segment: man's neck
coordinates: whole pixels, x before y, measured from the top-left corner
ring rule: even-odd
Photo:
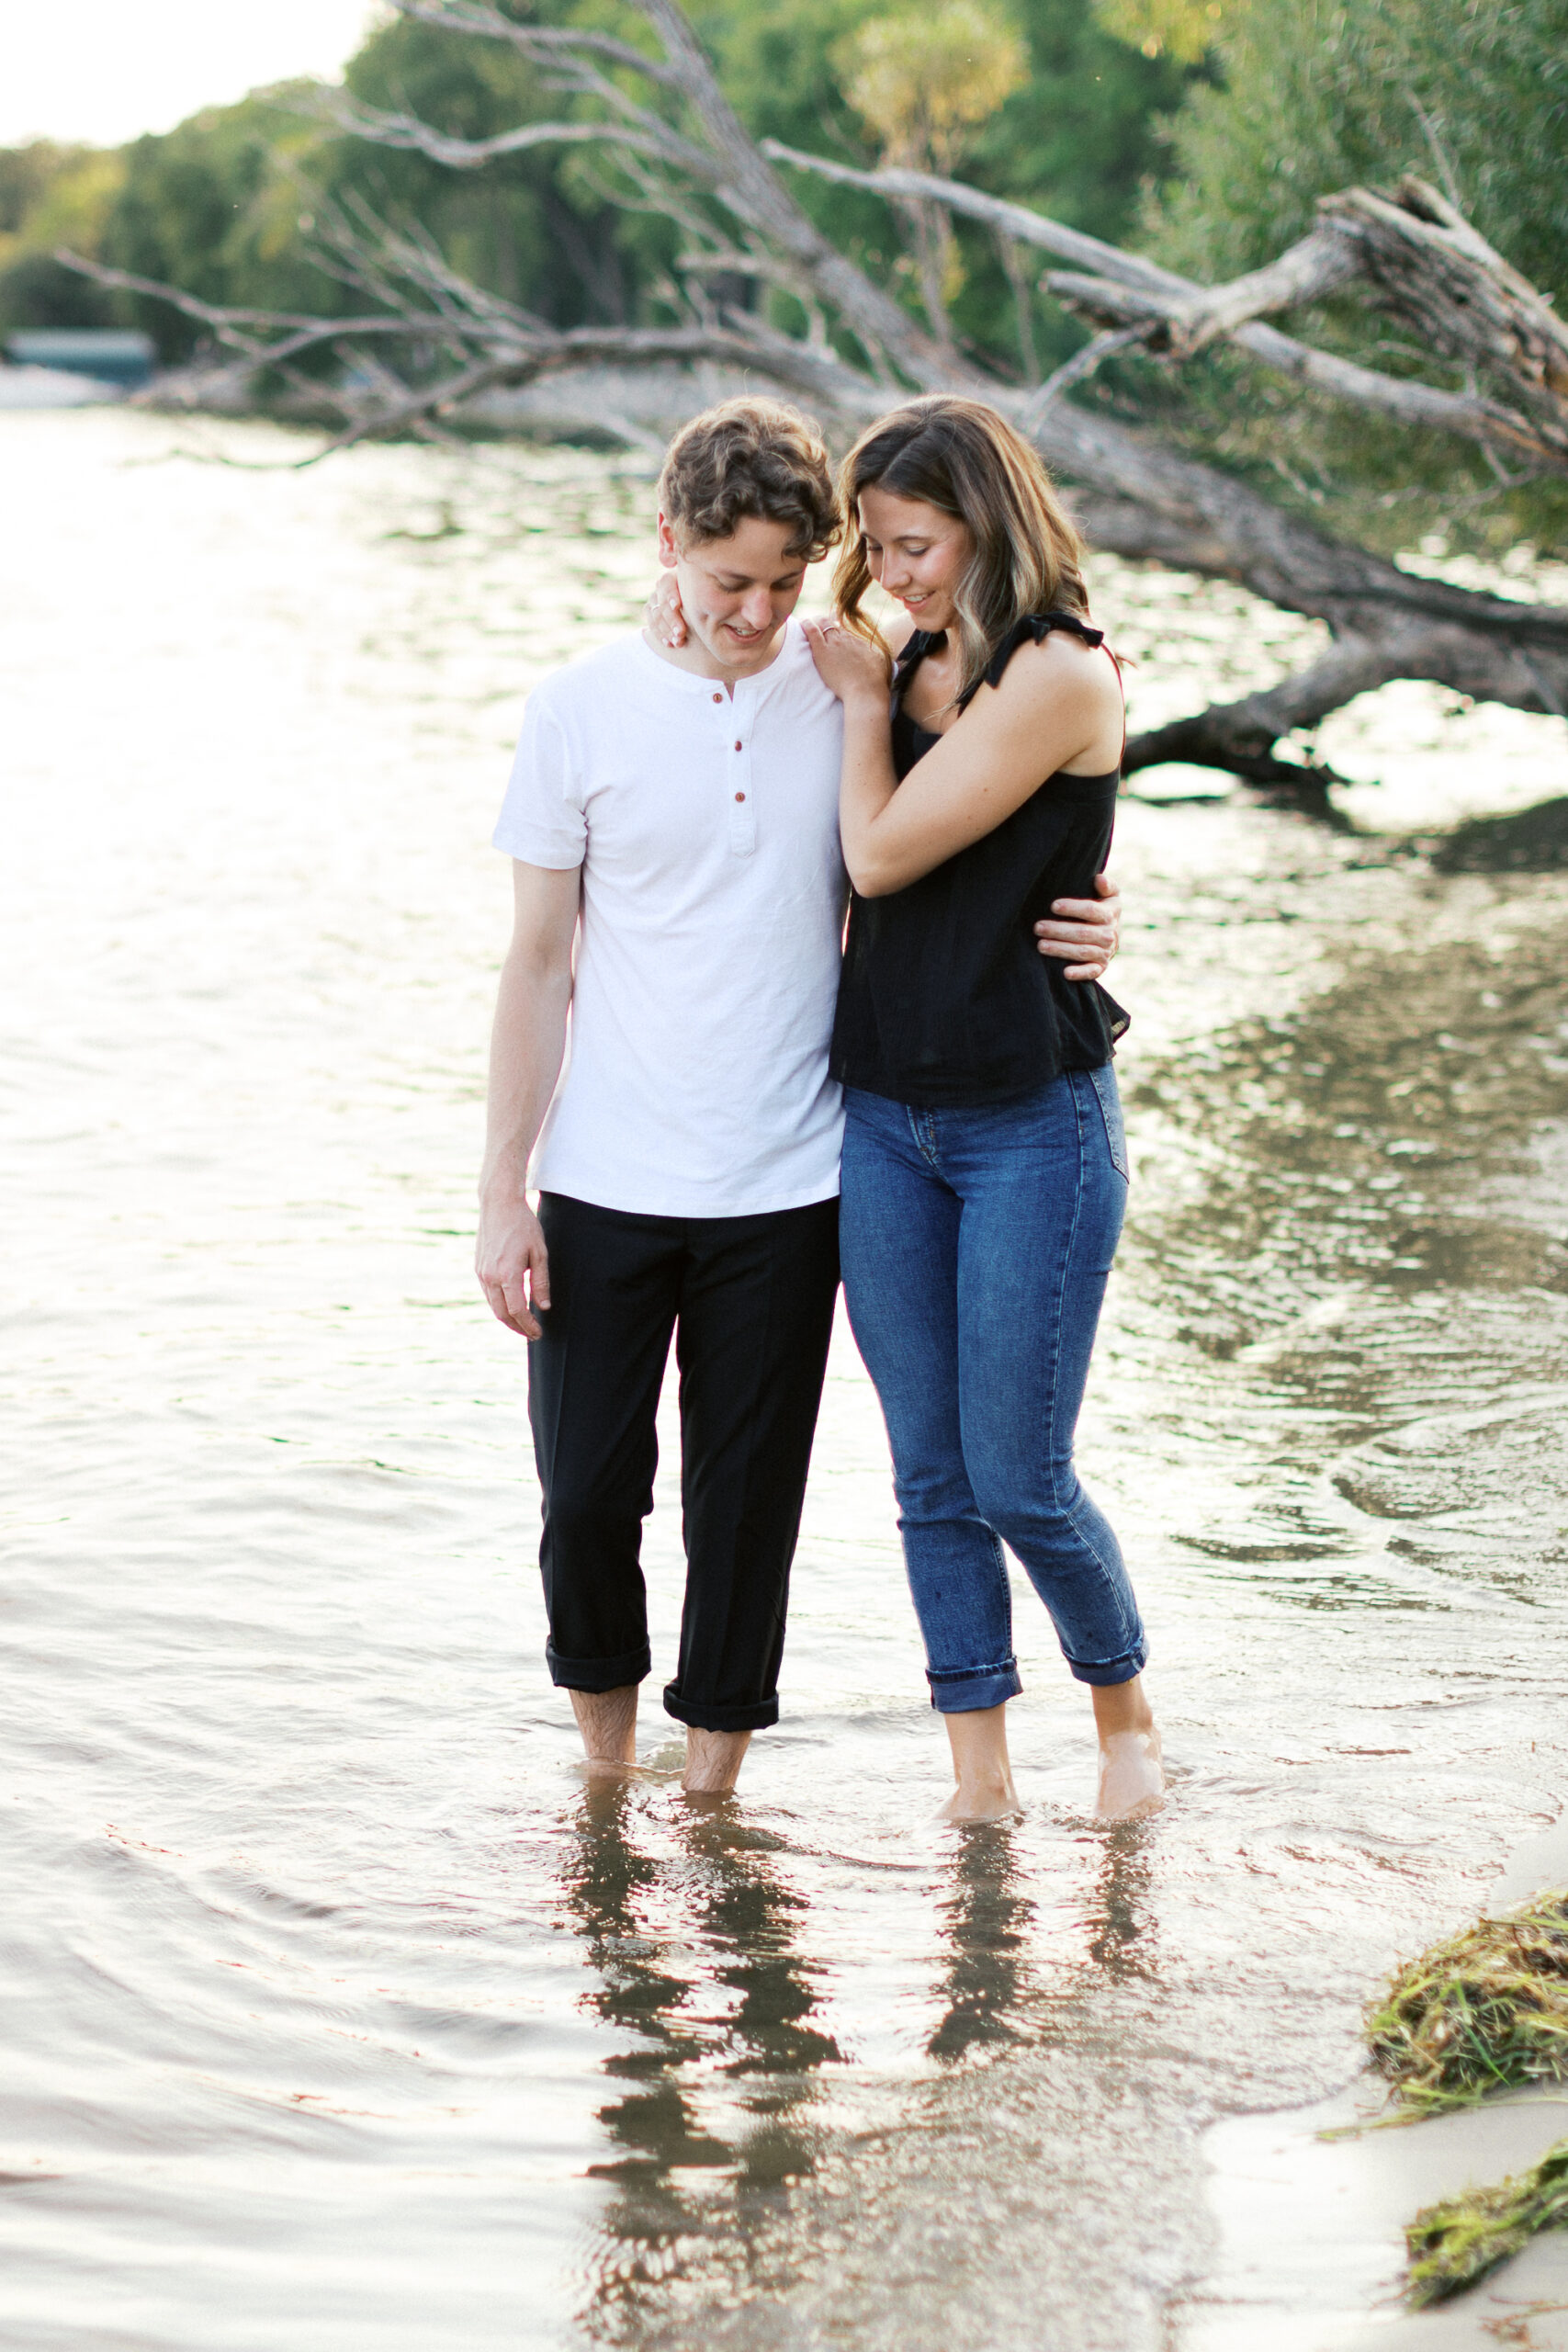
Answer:
[[[692,674],[715,681],[731,694],[736,682],[756,675],[772,665],[783,650],[788,628],[787,619],[765,643],[765,650],[740,665],[722,662],[698,638],[689,634],[685,643],[677,649],[661,642],[645,625],[642,634],[645,643],[664,661]]]

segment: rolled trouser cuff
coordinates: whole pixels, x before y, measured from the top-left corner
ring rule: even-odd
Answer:
[[[778,1721],[779,1704],[776,1692],[758,1702],[733,1705],[706,1705],[686,1702],[680,1696],[674,1683],[665,1687],[662,1702],[668,1713],[687,1726],[717,1732],[753,1731],[773,1725]]]
[[[1072,1675],[1080,1681],[1098,1687],[1111,1687],[1130,1681],[1143,1670],[1147,1659],[1147,1644],[1141,1639],[1134,1649],[1109,1662],[1091,1663],[1067,1659]]]
[[[927,1678],[931,1688],[932,1707],[940,1713],[978,1712],[1002,1703],[1021,1692],[1022,1683],[1015,1658],[1010,1657],[994,1666],[939,1672],[928,1669]]]
[[[592,1693],[601,1693],[639,1683],[650,1671],[651,1659],[649,1645],[645,1642],[640,1648],[615,1658],[594,1659],[562,1657],[548,1642],[545,1653],[554,1686]]]

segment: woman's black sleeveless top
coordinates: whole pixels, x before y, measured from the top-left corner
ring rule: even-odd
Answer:
[[[1094,898],[1094,876],[1105,866],[1111,841],[1119,771],[1098,776],[1054,774],[998,827],[901,891],[868,899],[852,897],[831,1051],[830,1072],[844,1084],[919,1107],[957,1107],[1021,1098],[1067,1070],[1097,1068],[1108,1061],[1129,1017],[1096,982],[1067,982],[1061,961],[1040,955],[1031,928],[1059,897]],[[905,647],[895,673],[892,729],[894,763],[900,781],[940,738],[904,714],[902,693],[918,663],[940,639],[917,631]],[[998,650],[984,676],[995,686],[1018,646],[1064,628],[1097,647],[1103,635],[1066,613],[1049,612],[1021,619]]]

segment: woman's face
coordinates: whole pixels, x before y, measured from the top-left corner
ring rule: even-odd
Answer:
[[[859,514],[867,562],[874,580],[906,608],[918,628],[933,632],[946,630],[956,619],[953,595],[974,553],[974,538],[966,524],[921,501],[901,497],[876,486],[867,486],[860,494]]]

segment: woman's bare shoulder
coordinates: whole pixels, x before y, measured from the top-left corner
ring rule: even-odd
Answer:
[[[996,694],[1016,707],[1059,704],[1065,695],[1086,711],[1121,712],[1122,695],[1119,673],[1104,646],[1091,646],[1068,629],[1054,629],[1042,639],[1027,641],[1018,649],[1007,664]]]

